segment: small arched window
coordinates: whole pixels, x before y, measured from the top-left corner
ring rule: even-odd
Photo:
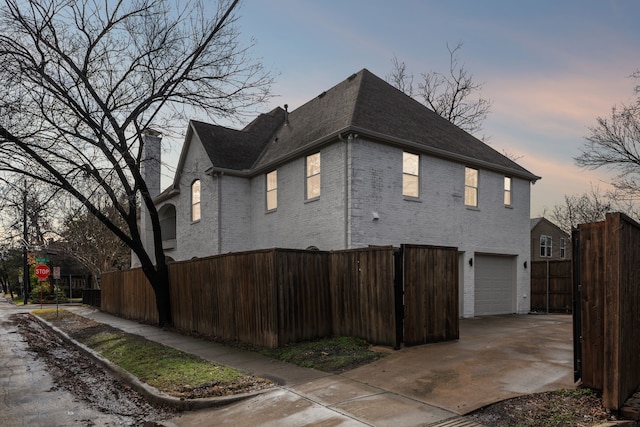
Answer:
[[[192,220],[193,222],[201,220],[201,185],[200,180],[195,180],[191,186],[191,206]]]

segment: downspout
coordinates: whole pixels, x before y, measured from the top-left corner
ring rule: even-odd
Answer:
[[[343,198],[344,208],[344,250],[349,248],[348,244],[349,242],[348,236],[349,220],[349,197],[348,193],[349,189],[348,162],[348,151],[349,153],[348,141],[344,139],[340,133],[338,135],[338,139],[343,142],[345,147],[344,154],[344,194]]]

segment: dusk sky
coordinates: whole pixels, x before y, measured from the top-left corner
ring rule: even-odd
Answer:
[[[543,178],[532,187],[531,217],[539,216],[564,200],[564,195],[581,194],[596,186],[606,190],[609,176],[606,172],[579,169],[574,162],[590,126],[595,125],[597,116],[607,116],[614,105],[633,100],[634,81],[628,76],[640,67],[640,2],[635,0],[501,1],[456,0],[448,1],[404,0],[254,0],[241,3],[239,24],[242,38],[254,38],[253,55],[277,76],[273,91],[276,96],[264,110],[288,104],[291,111],[364,67],[383,79],[391,73],[393,56],[406,63],[416,87],[424,71],[448,71],[449,61],[448,45],[464,44],[458,58],[478,83],[484,83],[483,96],[492,100],[492,111],[484,123],[482,134],[494,149],[520,157],[517,163]]]

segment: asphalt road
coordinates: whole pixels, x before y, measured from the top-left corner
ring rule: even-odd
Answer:
[[[8,427],[19,426],[39,427],[64,426],[128,426],[143,425],[135,418],[128,414],[123,414],[116,408],[110,412],[87,402],[78,391],[74,394],[56,382],[52,373],[54,369],[29,348],[25,335],[29,332],[24,327],[19,327],[14,315],[29,312],[28,308],[12,305],[0,296],[0,425]],[[42,333],[42,340],[51,339]],[[76,363],[72,358],[68,363]],[[59,348],[53,350],[60,352]]]

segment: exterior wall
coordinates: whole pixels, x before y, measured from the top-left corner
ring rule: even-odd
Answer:
[[[321,191],[319,199],[305,201],[305,156],[280,166],[277,170],[277,210],[266,212],[266,178],[264,173],[251,179],[251,216],[252,220],[251,249],[269,248],[274,247],[303,249],[314,246],[322,250],[345,249],[345,157],[346,141],[321,148]]]
[[[464,205],[464,164],[425,155],[420,155],[420,198],[402,196],[402,149],[357,138],[334,143],[321,149],[321,195],[317,200],[305,201],[305,156],[281,165],[278,169],[278,205],[275,211],[266,212],[266,176],[262,174],[251,179],[226,175],[207,176],[203,173],[211,166],[201,145],[194,137],[180,179],[180,193],[166,202],[175,204],[177,237],[176,248],[166,251],[166,255],[178,261],[215,254],[273,247],[294,248],[316,247],[325,250],[408,243],[459,247],[460,255],[460,269],[461,313],[465,318],[474,316],[475,270],[468,262],[478,254],[508,256],[515,259],[516,293],[515,311],[522,314],[529,311],[530,274],[523,264],[531,259],[530,224],[530,181],[512,178],[512,206],[505,207],[503,201],[504,174],[479,169],[478,208],[469,208]],[[201,180],[202,220],[191,223],[190,185],[196,177]]]
[[[561,260],[565,259],[569,261],[572,257],[572,250],[570,236],[552,223],[542,218],[538,223],[531,231],[530,237],[531,239],[531,260],[534,261]],[[540,252],[540,235],[552,236],[552,257],[541,257]],[[560,244],[560,239],[565,238],[565,258],[561,257]]]
[[[529,231],[530,187],[529,181],[512,178],[512,207],[505,207],[503,200],[504,174],[479,169],[478,208],[469,208],[464,205],[464,183],[465,165],[425,155],[420,156],[420,197],[416,199],[402,196],[402,149],[359,139],[352,144],[351,221],[351,231],[349,247],[363,247],[369,245],[397,245],[404,243],[450,246],[458,247],[462,255],[462,277],[464,300],[463,314],[466,318],[474,315],[474,268],[467,263],[476,253],[503,255],[516,257],[516,312],[523,313],[529,312],[529,299],[530,277],[523,264],[530,259]]]
[[[248,178],[225,175],[217,175],[215,179],[215,183],[219,184],[218,190],[220,191],[222,203],[220,205],[220,245],[216,250],[215,254],[221,253],[245,251],[255,248],[251,234],[252,227],[251,224],[251,182]]]
[[[216,254],[218,247],[218,188],[217,177],[208,176],[203,172],[212,166],[204,149],[195,134],[190,145],[181,175],[179,185],[180,193],[163,203],[170,203],[175,205],[176,213],[176,243],[174,249],[165,250],[165,255],[177,261]],[[191,183],[197,179],[201,179],[201,220],[194,223],[191,219]],[[159,204],[159,208],[164,204]]]

